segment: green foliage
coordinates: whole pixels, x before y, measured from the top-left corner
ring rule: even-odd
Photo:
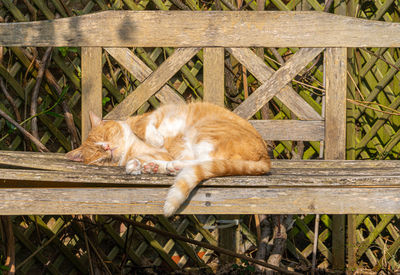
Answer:
[[[240,274],[245,274],[254,273],[256,270],[254,265],[249,265],[249,262],[246,260],[241,259],[242,264],[241,265],[235,264],[232,265],[232,269],[239,273]]]
[[[59,47],[58,49],[62,56],[65,57],[66,57],[69,52],[76,53],[78,52],[78,48],[76,47]]]
[[[110,98],[108,97],[103,97],[102,100],[102,106],[105,106],[107,102],[111,101],[110,100]]]

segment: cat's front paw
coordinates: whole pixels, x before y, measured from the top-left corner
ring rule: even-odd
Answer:
[[[142,168],[143,173],[147,173],[152,174],[156,173],[161,174],[169,174],[168,170],[167,169],[169,161],[157,160],[151,160],[153,161],[148,161],[143,164],[143,170]]]
[[[150,162],[145,162],[143,165],[143,169],[142,169],[144,173],[151,174],[158,173],[159,171],[159,163],[158,163],[155,161],[148,161]]]
[[[128,161],[125,168],[126,168],[126,173],[128,174],[137,175],[141,174],[142,170],[142,166],[139,160],[135,159],[132,159]]]

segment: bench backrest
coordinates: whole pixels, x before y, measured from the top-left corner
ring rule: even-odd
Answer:
[[[89,130],[89,110],[102,116],[102,52],[103,48],[128,71],[143,83],[110,112],[105,118],[122,118],[132,114],[154,94],[163,103],[183,101],[166,83],[177,71],[203,48],[204,93],[203,100],[224,106],[224,49],[230,53],[241,63],[263,84],[233,111],[241,116],[248,119],[275,96],[297,116],[300,120],[264,120],[252,122],[266,140],[291,140],[324,141],[324,155],[326,159],[345,159],[346,91],[346,47],[400,47],[400,24],[364,20],[318,12],[244,12],[140,11],[108,11],[83,16],[44,21],[21,23],[0,23],[0,46],[41,46],[45,47],[66,46],[82,47],[82,137],[86,136]],[[287,84],[324,50],[325,98],[322,114],[318,113]],[[276,71],[271,70],[249,47],[302,47],[291,58]],[[126,47],[176,47],[174,53],[154,72],[148,67]]]

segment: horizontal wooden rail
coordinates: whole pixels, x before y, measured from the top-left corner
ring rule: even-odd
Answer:
[[[304,188],[243,188],[239,190],[231,188],[200,188],[190,197],[190,203],[185,205],[178,213],[183,214],[309,214],[315,213],[336,214],[395,214],[400,213],[400,188],[328,188],[320,187],[312,188],[306,187]],[[169,188],[162,188],[37,188],[33,189],[25,188],[10,188],[0,189],[0,212],[4,215],[20,215],[35,214],[40,215],[65,214],[162,214],[162,207]]]
[[[303,161],[273,160],[271,174],[264,176],[219,177],[203,182],[191,197],[190,203],[186,204],[180,213],[213,214],[287,214],[324,213],[328,214],[391,213],[400,213],[400,161],[351,161],[323,160]],[[174,178],[170,176],[150,175],[131,176],[125,174],[122,167],[101,167],[89,166],[65,160],[62,154],[44,154],[20,152],[8,152],[0,151],[0,210],[2,214],[11,215],[38,214],[127,214],[131,213],[150,214],[161,214],[163,204],[169,187],[173,182]]]
[[[0,46],[66,46],[143,47],[294,47],[400,47],[400,24],[359,19],[320,12],[298,12],[250,11],[230,12],[214,11],[210,12],[176,11],[106,11],[87,15],[44,21],[0,24]]]
[[[289,120],[251,120],[249,121],[262,136],[264,140],[279,140],[312,141],[319,141],[324,140],[324,121],[311,121]]]

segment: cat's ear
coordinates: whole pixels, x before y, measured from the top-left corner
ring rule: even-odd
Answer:
[[[95,127],[100,125],[102,121],[102,118],[98,116],[92,112],[90,110],[89,115],[89,116],[92,128],[93,127]]]
[[[83,156],[81,147],[78,148],[69,152],[65,155],[65,158],[74,161],[79,162],[83,162]]]

